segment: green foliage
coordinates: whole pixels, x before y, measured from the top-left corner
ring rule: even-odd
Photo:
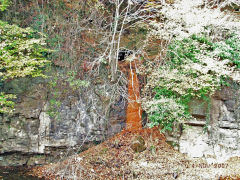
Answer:
[[[173,41],[169,46],[167,57],[169,60],[166,64],[158,68],[154,69],[148,77],[148,83],[145,88],[146,93],[148,91],[152,92],[154,96],[144,100],[143,105],[144,108],[149,115],[149,119],[151,120],[150,126],[160,125],[163,131],[168,130],[172,130],[173,125],[178,122],[183,122],[194,118],[190,115],[189,108],[189,102],[194,98],[203,99],[205,102],[210,103],[210,96],[218,89],[220,89],[222,85],[228,85],[227,80],[229,79],[238,80],[233,75],[234,70],[233,65],[238,67],[240,52],[239,39],[237,36],[233,36],[221,42],[212,42],[206,37],[202,35],[193,35],[191,38]]]
[[[144,108],[147,112],[149,114],[149,118],[151,122],[149,125],[151,127],[160,125],[162,129],[163,132],[167,130],[167,131],[171,131],[173,126],[176,122],[182,122],[188,120],[190,117],[189,113],[186,110],[185,104],[181,103],[181,98],[165,97],[162,95],[157,97],[159,98],[157,99],[153,99],[144,103]]]
[[[27,76],[36,77],[46,77],[42,72],[45,65],[49,63],[49,62],[46,58],[47,53],[49,53],[49,50],[43,47],[46,45],[45,40],[46,40],[44,35],[35,31],[30,28],[21,28],[15,25],[10,25],[6,22],[0,21],[0,75],[1,81],[7,80],[11,80],[15,78],[23,77]],[[11,112],[10,108],[13,108],[14,104],[12,101],[8,101],[7,99],[13,99],[14,95],[7,95],[2,92],[1,97],[0,113]]]
[[[51,97],[50,97],[47,111],[48,115],[52,118],[58,120],[60,119],[60,116],[59,109],[61,105],[61,101],[60,100],[61,96],[61,92],[59,88],[58,87],[58,83],[59,77],[57,76],[53,77],[55,78],[50,79],[49,83],[48,81],[50,92],[51,90]]]
[[[51,99],[50,99],[49,103],[49,107],[47,112],[50,117],[55,119],[59,119],[60,118],[60,114],[58,110],[60,108],[61,104],[61,103],[62,102],[58,101],[56,96],[55,96]]]
[[[0,11],[2,11],[6,10],[10,3],[9,0],[0,0]]]
[[[190,61],[194,62],[198,62],[197,58],[196,58],[195,54],[200,53],[200,50],[197,48],[192,39],[185,39],[182,41],[175,41],[174,43],[170,44],[169,48],[168,55],[171,61],[170,62],[171,66],[174,68],[178,66],[183,64],[186,60],[187,57]]]
[[[182,96],[179,97],[177,93],[172,91],[168,89],[156,87],[153,91],[155,94],[154,99],[157,100],[157,104],[155,106],[155,110],[152,109],[149,118],[151,121],[150,126],[159,125],[163,128],[163,131],[167,130],[171,131],[172,129],[173,124],[177,121],[183,121],[187,120],[192,116],[190,116],[188,104],[190,100],[190,98],[188,95]]]
[[[46,58],[46,54],[50,51],[43,47],[46,45],[45,40],[46,40],[43,34],[35,32],[30,28],[21,28],[15,25],[10,25],[5,22],[0,21],[0,75],[3,80],[16,78],[17,77],[22,77],[29,76],[36,77],[40,76],[43,77],[47,77],[42,74],[43,68],[49,62]]]
[[[150,151],[152,154],[156,153],[156,147],[153,145],[150,146]]]
[[[11,113],[13,111],[14,105],[15,104],[12,100],[11,102],[11,99],[15,99],[16,97],[15,95],[11,94],[4,94],[3,92],[1,93],[0,94],[0,113]]]
[[[69,71],[67,74],[67,80],[66,80],[69,84],[72,89],[75,90],[79,89],[81,87],[87,87],[89,86],[89,82],[84,80],[79,80],[81,79],[76,78],[77,73],[74,71]]]
[[[234,34],[229,37],[229,38],[224,41],[215,43],[213,46],[213,48],[217,56],[219,56],[221,60],[227,59],[233,62],[233,64],[237,66],[237,68],[240,68],[240,37]]]
[[[39,31],[43,30],[41,29],[46,25],[44,24],[48,17],[47,16],[43,14],[39,14],[38,16],[33,17],[33,24],[31,26],[32,28],[38,31]]]

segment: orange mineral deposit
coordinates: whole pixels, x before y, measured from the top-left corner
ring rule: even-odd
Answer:
[[[126,128],[129,130],[136,130],[142,128],[142,122],[141,124],[142,118],[142,112],[141,105],[138,101],[140,97],[139,81],[137,77],[135,69],[130,69],[128,81],[128,100],[127,113],[126,124]]]

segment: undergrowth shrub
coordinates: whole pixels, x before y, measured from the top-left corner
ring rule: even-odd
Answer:
[[[46,37],[45,35],[34,30],[30,28],[22,28],[16,25],[11,25],[4,21],[0,21],[0,82],[2,82],[1,86],[5,81],[9,81],[15,78],[19,78],[28,76],[35,77],[47,77],[43,73],[45,66],[50,63],[47,59],[47,56],[50,52],[50,50],[45,48],[46,42]],[[0,97],[0,113],[7,113],[12,112],[14,104],[15,103],[11,100],[17,97],[14,95],[1,92]]]
[[[177,122],[183,122],[193,118],[189,111],[189,102],[194,98],[202,99],[205,101],[209,102],[209,98],[216,90],[220,89],[222,85],[228,85],[227,80],[231,79],[232,80],[239,81],[238,72],[237,68],[239,67],[239,36],[235,35],[230,35],[226,40],[218,42],[214,42],[208,37],[203,34],[193,35],[191,37],[180,40],[175,40],[169,45],[166,57],[168,60],[165,64],[153,69],[152,73],[148,77],[148,81],[143,92],[146,94],[154,94],[151,96],[145,96],[142,100],[143,107],[148,114],[151,122],[150,126],[160,125],[163,131],[168,130],[172,130],[173,125]]]

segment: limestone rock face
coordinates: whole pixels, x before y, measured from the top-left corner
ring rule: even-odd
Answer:
[[[175,141],[178,145],[178,150],[192,157],[201,157],[210,158],[216,161],[222,162],[232,157],[236,156],[240,156],[240,91],[236,84],[229,87],[225,87],[220,91],[216,92],[211,99],[209,106],[203,101],[199,100],[193,100],[190,104],[190,110],[192,114],[197,120],[190,121],[185,124],[190,126],[183,130],[175,129],[173,133],[167,135],[167,140]]]
[[[107,137],[119,132],[120,132],[125,125],[125,111],[127,103],[125,101],[120,95],[112,97],[112,92],[115,91],[108,82],[103,82],[91,86],[89,90],[83,93],[69,95],[62,99],[58,109],[51,109],[50,99],[48,98],[49,90],[45,86],[37,85],[28,91],[26,91],[22,96],[18,95],[19,99],[16,105],[15,114],[10,116],[0,115],[0,166],[17,165],[36,163],[38,162],[32,161],[34,155],[45,154],[54,155],[55,151],[70,147],[76,147],[76,151],[81,150],[83,145],[83,144],[102,141]],[[58,112],[60,118],[54,118],[49,115],[49,109]],[[30,155],[29,159],[23,158],[26,156]]]
[[[205,132],[205,135],[202,131],[202,127],[194,126],[183,132],[179,140],[180,142],[180,152],[185,153],[193,157],[201,157],[205,154],[203,153],[207,153],[209,149],[207,142],[208,142],[208,136]]]

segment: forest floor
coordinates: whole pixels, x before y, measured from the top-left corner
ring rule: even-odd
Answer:
[[[225,179],[240,179],[240,157],[235,157],[223,163],[208,164],[204,159],[193,159],[173,149],[170,145],[166,143],[164,135],[156,128],[150,129],[143,129],[135,131],[127,131],[125,130],[102,143],[87,150],[77,155],[72,156],[66,160],[55,164],[51,164],[39,167],[33,169],[32,175],[52,180],[61,179],[102,180],[125,179],[154,180],[169,180],[173,179],[186,180],[196,180]],[[140,137],[145,141],[143,152],[135,152],[133,149],[133,142]]]

